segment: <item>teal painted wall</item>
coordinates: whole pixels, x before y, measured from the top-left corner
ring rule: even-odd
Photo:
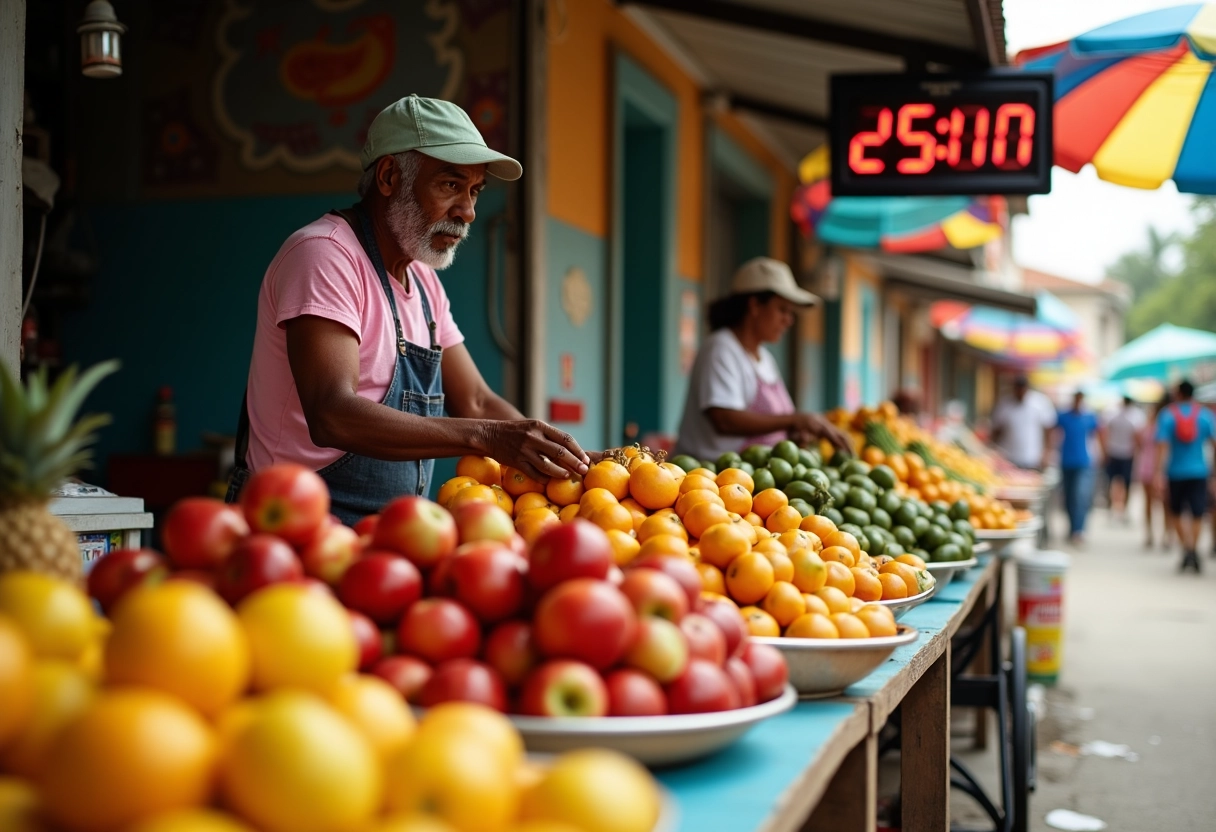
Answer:
[[[607,296],[606,265],[607,244],[605,240],[550,217],[546,226],[548,281],[545,300],[545,360],[546,400],[556,399],[582,402],[584,420],[579,424],[559,422],[554,423],[571,433],[584,448],[600,449],[606,446],[605,421],[607,403],[605,382],[607,367]],[[592,300],[589,318],[577,327],[562,308],[562,283],[568,271],[575,267],[582,269],[590,287]],[[562,388],[562,354],[570,354],[574,364],[572,389]]]
[[[842,369],[843,361],[841,354],[842,332],[842,305],[839,299],[824,301],[823,325],[824,329],[821,362],[818,366],[822,367],[822,395],[821,404],[824,409],[831,409],[841,406],[844,401],[844,381]]]

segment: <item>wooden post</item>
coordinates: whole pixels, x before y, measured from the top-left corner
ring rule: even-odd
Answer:
[[[948,648],[920,678],[903,700],[901,708],[901,787],[902,829],[920,832],[949,832],[950,686],[950,652]]]
[[[801,832],[872,832],[876,829],[877,779],[877,735],[870,733],[844,759],[819,803],[804,826]]]
[[[522,5],[521,38],[524,45],[520,68],[523,75],[524,94],[519,116],[523,121],[523,150],[522,273],[524,336],[518,367],[521,374],[521,409],[528,417],[547,419],[546,402],[546,293],[549,284],[546,229],[548,221],[547,196],[547,80],[548,50],[545,0],[518,0]]]
[[[25,0],[5,0],[0,6],[0,358],[15,376],[19,367],[22,292],[23,208],[22,144],[26,6]]]

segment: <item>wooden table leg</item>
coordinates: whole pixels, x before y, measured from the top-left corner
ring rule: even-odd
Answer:
[[[872,832],[876,829],[877,787],[877,735],[869,734],[849,754],[841,764],[818,805],[802,828],[802,832]]]
[[[947,832],[949,825],[950,652],[948,648],[922,676],[911,689],[901,703],[901,794],[902,828],[911,832]]]
[[[985,589],[983,595],[973,608],[968,618],[967,626],[974,628],[981,625],[992,603],[1000,603],[995,590],[999,580],[994,578]],[[973,708],[974,719],[973,747],[977,750],[986,750],[988,746],[988,708]],[[984,675],[990,675],[996,672],[990,648],[990,638],[984,637],[969,670]],[[1003,610],[998,607],[997,616],[1003,615]]]

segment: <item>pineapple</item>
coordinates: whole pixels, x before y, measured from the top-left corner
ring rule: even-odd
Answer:
[[[111,421],[107,415],[88,415],[76,421],[77,410],[100,380],[117,369],[117,361],[99,363],[78,377],[76,367],[67,368],[49,389],[44,368],[31,375],[24,389],[10,374],[7,367],[0,367],[0,574],[16,570],[31,570],[78,583],[81,578],[81,558],[76,535],[47,509],[52,490],[91,460],[89,446],[95,439],[95,430]]]

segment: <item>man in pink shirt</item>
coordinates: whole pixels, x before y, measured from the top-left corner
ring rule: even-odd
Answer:
[[[350,209],[327,214],[291,235],[270,264],[260,290],[256,332],[229,499],[235,500],[251,472],[279,462],[295,462],[317,470],[329,485],[334,512],[347,524],[376,511],[396,496],[427,493],[436,457],[487,455],[539,479],[584,474],[590,459],[570,435],[540,421],[529,420],[489,388],[468,353],[437,271],[450,265],[475,216],[475,204],[489,174],[505,180],[519,179],[523,170],[517,161],[488,148],[466,113],[453,103],[411,95],[385,108],[371,124],[361,159],[365,170],[357,188],[361,201]]]

